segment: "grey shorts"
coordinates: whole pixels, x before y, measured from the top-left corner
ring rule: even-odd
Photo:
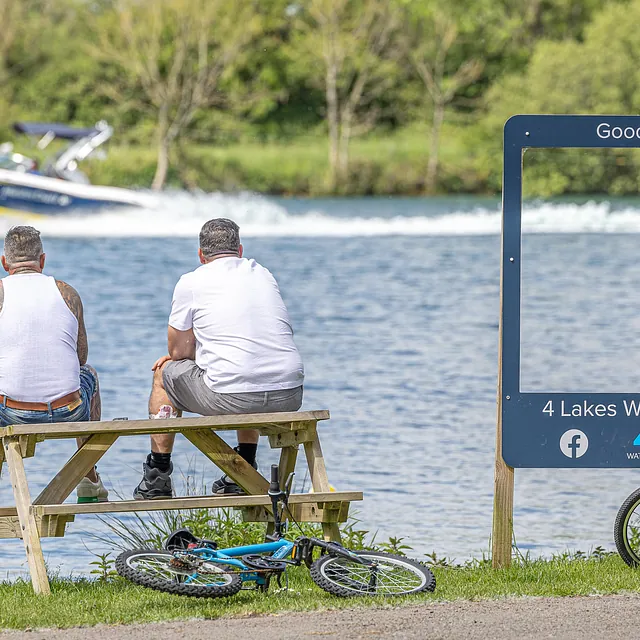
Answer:
[[[204,370],[197,366],[193,360],[183,360],[181,361],[170,361],[163,367],[163,381],[165,390],[171,402],[176,409],[207,416],[230,414],[259,413],[269,413],[296,411],[302,406],[303,386],[291,389],[260,392],[232,393],[217,393],[208,388],[204,380]]]

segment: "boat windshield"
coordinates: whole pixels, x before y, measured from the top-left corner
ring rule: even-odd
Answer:
[[[43,175],[77,183],[90,184],[87,176],[78,169],[78,163],[95,153],[97,149],[111,138],[113,130],[106,122],[100,121],[92,128],[77,128],[55,123],[30,123],[20,122],[13,125],[16,131],[39,139],[37,143],[38,149],[43,150],[55,139],[67,141],[68,145],[43,163],[41,171]],[[37,170],[36,162],[20,154],[9,153],[0,147],[0,168],[21,172],[28,172]]]

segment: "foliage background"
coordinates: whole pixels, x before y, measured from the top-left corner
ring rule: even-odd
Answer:
[[[232,3],[197,0],[0,0],[0,141],[12,141],[23,153],[38,155],[30,141],[18,140],[10,125],[17,120],[39,120],[88,125],[105,118],[117,130],[107,161],[91,160],[84,166],[95,183],[230,191],[248,189],[267,193],[315,195],[332,194],[498,193],[501,181],[502,126],[515,113],[637,114],[640,106],[640,43],[635,32],[640,20],[640,0],[236,0]],[[640,155],[634,150],[612,150],[595,155],[540,152],[527,159],[530,173],[526,187],[542,196],[575,193],[636,194],[640,183]],[[170,137],[162,120],[163,108],[171,120],[186,103],[190,110]],[[218,74],[206,88],[199,72],[219,64]],[[164,145],[167,167],[159,170]]]

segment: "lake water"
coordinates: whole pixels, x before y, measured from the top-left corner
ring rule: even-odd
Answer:
[[[498,200],[455,198],[430,199],[280,200],[251,196],[167,196],[163,211],[52,219],[37,223],[45,239],[48,272],[75,285],[84,300],[91,361],[101,376],[104,417],[146,418],[152,362],[166,351],[166,325],[173,287],[181,274],[196,267],[197,232],[206,218],[230,216],[241,224],[246,253],[269,268],[280,283],[306,366],[305,409],[329,408],[333,417],[320,430],[331,482],[337,489],[363,489],[366,501],[356,507],[362,528],[379,531],[378,537],[404,536],[417,554],[433,552],[459,560],[480,555],[489,548],[492,508],[499,297],[500,221]],[[533,203],[525,212],[523,350],[522,385],[526,390],[635,390],[640,383],[639,245],[640,201],[620,201],[612,203]],[[612,525],[618,505],[640,481],[640,474],[621,470],[516,470],[515,533],[520,548],[543,556],[568,549],[612,548]],[[104,550],[84,532],[102,527],[94,517],[84,517],[70,526],[66,539],[42,541],[48,562],[64,574],[86,572],[92,551]],[[147,437],[122,438],[99,465],[106,484],[128,496],[138,480],[149,443]],[[42,443],[38,456],[26,462],[34,496],[74,448],[69,440]],[[180,437],[174,458],[178,489],[181,475],[194,467],[210,482],[220,473]],[[22,541],[1,540],[3,574],[25,571]],[[263,470],[276,456],[263,442],[258,455]],[[9,502],[10,488],[6,471],[0,482],[0,503]]]

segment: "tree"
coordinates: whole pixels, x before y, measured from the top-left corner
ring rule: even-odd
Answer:
[[[10,125],[14,118],[22,118],[30,116],[35,110],[29,100],[25,100],[19,95],[22,89],[29,87],[33,74],[37,72],[47,58],[48,51],[58,44],[57,38],[60,26],[69,19],[68,10],[74,0],[0,0],[0,142],[13,135]],[[49,77],[49,88],[53,84]],[[42,38],[45,31],[48,37]]]
[[[20,22],[21,17],[22,5],[20,0],[0,0],[0,25],[3,25],[0,29],[0,87],[4,84],[8,77],[8,55],[14,43],[17,28]]]
[[[451,8],[451,3],[430,2],[426,3],[422,0],[409,0],[405,2],[404,27],[399,39],[404,54],[424,86],[423,101],[430,115],[430,140],[425,189],[429,193],[435,193],[437,186],[439,159],[440,137],[445,118],[445,110],[459,94],[464,89],[480,78],[484,69],[484,61],[473,53],[467,54],[464,48],[467,35],[464,22]]]
[[[121,70],[120,81],[106,88],[109,95],[116,101],[141,108],[154,117],[157,152],[157,166],[152,185],[153,189],[161,189],[165,182],[169,165],[169,151],[200,110],[220,105],[223,99],[220,89],[221,80],[229,71],[244,45],[249,43],[260,27],[253,0],[154,0],[148,3],[137,0],[117,0],[112,10],[105,12],[96,32],[97,45],[91,50],[104,61],[116,63]]]
[[[525,73],[512,74],[503,78],[488,91],[486,98],[487,113],[478,127],[478,162],[491,170],[496,190],[500,183],[502,129],[506,120],[512,115],[520,113],[591,114],[636,114],[640,109],[639,73],[640,43],[635,36],[635,26],[640,18],[640,0],[627,3],[611,4],[595,14],[591,23],[585,27],[582,41],[570,40],[560,42],[541,40],[530,54],[530,63]],[[640,154],[634,149],[608,149],[596,152],[581,150],[529,150],[524,158],[525,170],[524,192],[528,195],[547,196],[563,193],[610,193],[619,194],[636,193],[640,184]]]
[[[55,21],[61,12],[57,10],[53,0],[0,0],[0,86],[4,85],[15,73],[22,71],[36,60],[40,52],[43,28],[51,21]]]
[[[91,8],[74,0],[49,0],[49,8],[41,1],[29,0],[22,5],[29,8],[22,19],[19,37],[13,47],[11,73],[9,85],[12,103],[22,118],[32,118],[88,125],[106,117],[112,125],[115,109],[97,89],[102,84],[113,81],[117,76],[115,65],[106,65],[84,54],[86,38],[86,26],[94,17]],[[48,38],[41,38],[45,29]]]
[[[397,51],[394,47],[394,37],[399,25],[397,12],[388,0],[309,0],[301,6],[294,24],[295,30],[292,37],[292,55],[305,70],[307,79],[313,86],[322,88],[325,96],[325,107],[329,138],[329,189],[333,190],[340,183],[347,179],[349,166],[349,147],[352,137],[371,131],[381,114],[379,100],[394,83],[394,73]]]

